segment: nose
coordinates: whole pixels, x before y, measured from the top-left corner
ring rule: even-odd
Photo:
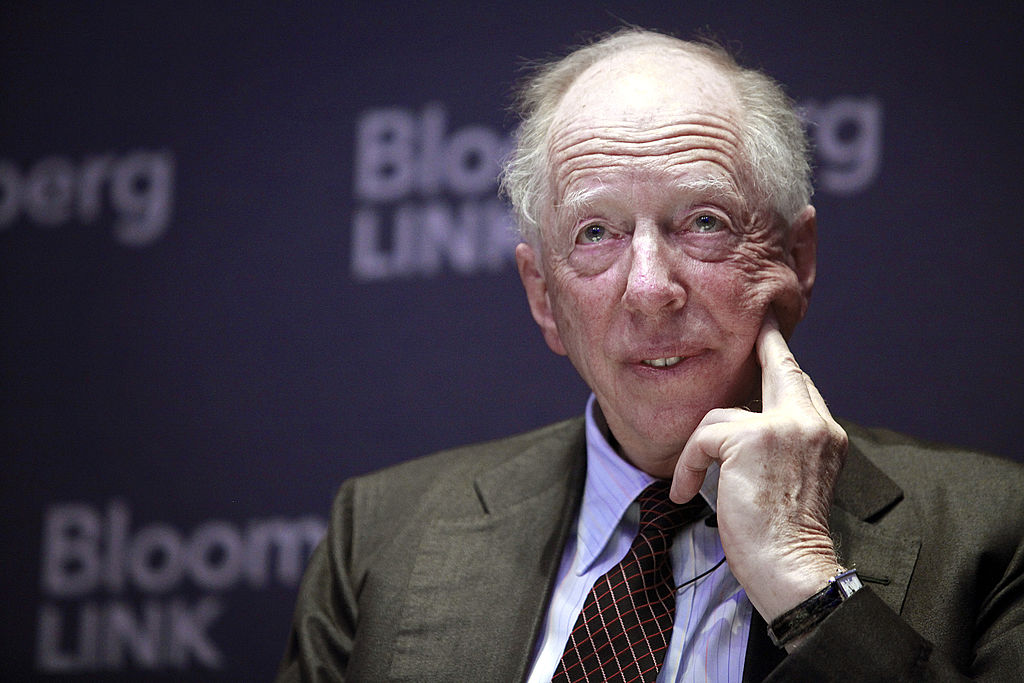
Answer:
[[[636,229],[631,240],[631,259],[623,299],[623,303],[629,311],[651,315],[667,311],[677,310],[683,306],[686,300],[686,290],[679,278],[679,265],[664,237],[657,229]]]

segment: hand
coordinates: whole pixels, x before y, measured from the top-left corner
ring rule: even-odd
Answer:
[[[721,463],[716,516],[729,567],[767,623],[825,586],[827,580],[840,571],[827,524],[833,490],[847,450],[847,436],[833,419],[813,382],[800,369],[782,335],[771,311],[763,324],[755,347],[762,370],[762,413],[736,408],[711,410],[692,433],[676,465],[671,492],[672,499],[681,503],[696,495],[712,460]]]

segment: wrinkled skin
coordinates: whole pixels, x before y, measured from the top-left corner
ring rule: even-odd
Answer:
[[[552,204],[543,216],[540,244],[519,244],[516,258],[532,312],[553,352],[567,355],[595,395],[621,455],[656,477],[674,478],[673,497],[682,501],[695,495],[710,461],[723,462],[719,491],[719,520],[730,567],[767,620],[813,593],[837,570],[826,521],[832,487],[846,444],[821,402],[771,390],[772,410],[745,439],[728,441],[727,427],[739,421],[712,411],[747,405],[790,369],[805,381],[797,363],[778,360],[788,349],[778,326],[788,334],[806,311],[815,273],[815,213],[809,206],[789,224],[751,194],[738,144],[742,114],[730,82],[714,68],[683,54],[639,50],[603,60],[582,74],[562,99],[548,140]],[[748,586],[766,555],[779,566],[779,584],[761,589]],[[764,445],[783,442],[794,465],[766,462],[777,454]],[[767,546],[756,537],[780,519],[788,521]],[[793,449],[817,450],[811,458],[793,455]],[[802,430],[789,429],[794,419]]]
[[[545,276],[526,283],[546,290],[531,297],[534,312],[553,351],[567,355],[595,394],[613,434],[634,464],[659,476],[668,476],[690,433],[711,408],[743,404],[756,394],[759,375],[753,344],[770,303],[782,301],[793,319],[803,313],[813,280],[813,254],[801,277],[795,270],[794,241],[813,242],[813,209],[809,209],[802,224],[785,235],[780,218],[754,206],[745,198],[738,158],[739,112],[731,87],[713,70],[691,66],[684,73],[688,87],[660,88],[660,78],[677,78],[678,64],[670,60],[635,72],[631,63],[599,64],[582,76],[565,97],[550,140],[553,195],[559,199],[544,226],[544,248],[539,261],[531,246],[520,246],[520,260]],[[679,356],[684,360],[672,368],[651,368],[641,361]]]

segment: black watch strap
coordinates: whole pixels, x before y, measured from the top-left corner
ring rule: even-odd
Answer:
[[[840,573],[831,579],[825,587],[792,609],[784,613],[772,621],[768,628],[768,634],[774,645],[781,648],[798,637],[809,632],[829,615],[837,607],[862,587],[855,570],[851,569]]]

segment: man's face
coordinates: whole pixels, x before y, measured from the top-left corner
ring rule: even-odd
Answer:
[[[712,68],[683,55],[644,52],[608,58],[582,74],[561,102],[549,140],[551,189],[557,203],[543,216],[541,252],[522,244],[516,254],[533,313],[553,350],[567,355],[596,396],[613,435],[628,458],[667,475],[691,432],[710,409],[744,404],[759,390],[759,371],[753,349],[763,318],[774,303],[789,330],[803,314],[813,279],[813,209],[809,208],[790,232],[756,198],[744,195],[739,143],[741,113],[730,83]]]

